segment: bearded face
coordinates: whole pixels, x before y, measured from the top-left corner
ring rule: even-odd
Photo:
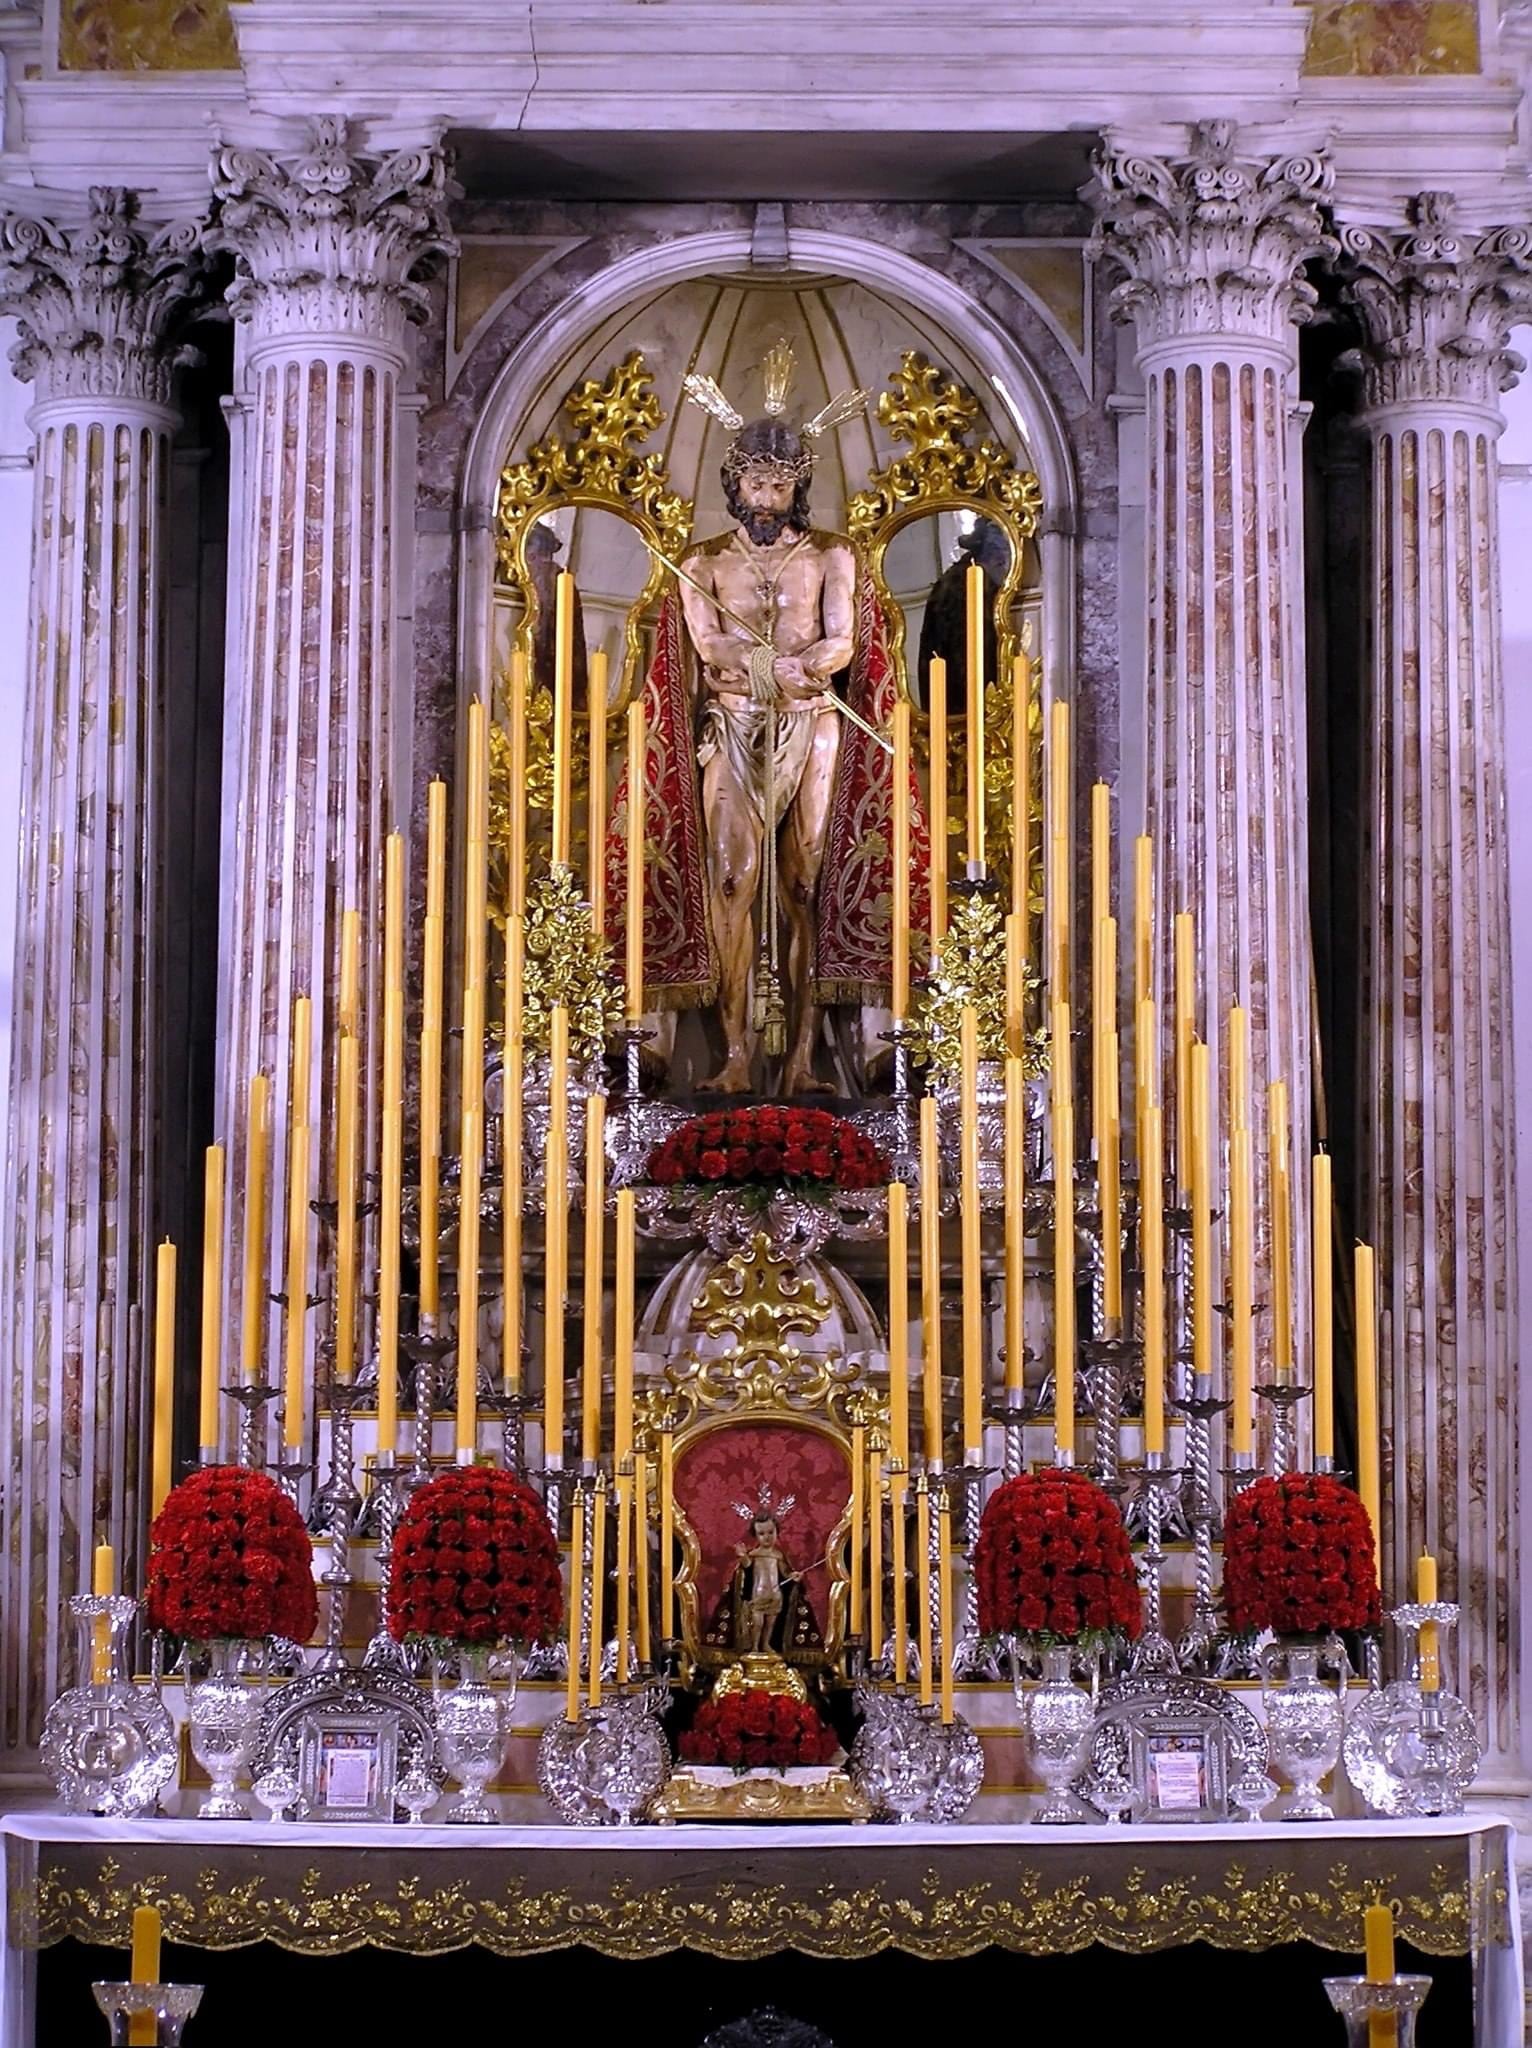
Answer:
[[[773,465],[762,464],[748,466],[726,486],[726,499],[731,514],[755,545],[770,546],[785,532],[800,525],[797,502],[798,487],[794,478]]]

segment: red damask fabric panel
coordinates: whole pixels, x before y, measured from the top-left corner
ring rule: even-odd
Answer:
[[[678,1455],[675,1477],[676,1498],[696,1533],[700,1547],[699,1608],[704,1619],[711,1614],[725,1591],[737,1563],[734,1545],[748,1538],[748,1523],[733,1509],[736,1502],[755,1508],[763,1483],[777,1503],[791,1494],[795,1503],[780,1522],[780,1544],[794,1570],[813,1564],[804,1582],[821,1631],[828,1626],[829,1571],[823,1561],[831,1534],[847,1508],[850,1492],[849,1463],[843,1446],[819,1431],[778,1422],[740,1422],[704,1435]]]

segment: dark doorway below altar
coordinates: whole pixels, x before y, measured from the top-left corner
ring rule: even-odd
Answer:
[[[1035,1958],[989,1949],[957,1962],[931,1962],[896,1953],[843,1962],[790,1953],[743,1963],[687,1953],[628,1963],[576,1948],[537,1958],[505,1959],[475,1948],[427,1958],[364,1950],[330,1958],[301,1957],[266,1945],[217,1953],[166,1945],[165,1976],[207,1985],[202,2011],[187,2027],[185,2048],[270,2048],[275,2039],[302,2048],[329,2034],[339,2013],[368,2048],[417,2048],[424,2039],[462,2048],[528,2030],[582,2048],[606,2039],[624,2048],[699,2048],[710,2031],[767,2006],[822,2032],[836,2048],[903,2048],[957,2031],[970,2041],[1015,2030],[1052,2027],[1084,2048],[1107,2048],[1147,2034],[1159,2017],[1180,2048],[1289,2048],[1295,2040],[1341,2044],[1343,2023],[1330,2011],[1320,1979],[1359,1972],[1360,1960],[1297,1943],[1247,1955],[1193,1945],[1138,1958],[1095,1947],[1078,1954]],[[87,2048],[107,2037],[88,1985],[124,1974],[125,1954],[65,1941],[41,1954],[37,2048]],[[1472,1972],[1469,1958],[1423,1957],[1401,1943],[1397,1967],[1434,1977],[1417,2035],[1417,2048],[1464,2048],[1473,2037]]]

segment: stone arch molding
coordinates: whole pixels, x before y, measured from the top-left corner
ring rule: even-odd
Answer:
[[[1041,546],[1046,634],[1044,694],[1062,693],[1073,670],[1076,602],[1073,536],[1077,529],[1078,486],[1072,448],[1058,400],[1022,347],[987,308],[943,273],[902,253],[858,237],[819,230],[793,230],[787,277],[794,273],[840,275],[906,300],[961,343],[989,378],[999,411],[1008,415],[1040,479],[1045,510]],[[562,358],[605,319],[660,287],[715,271],[751,268],[751,237],[747,231],[719,231],[683,237],[627,255],[577,285],[514,346],[494,378],[468,438],[459,484],[459,685],[463,698],[487,693],[494,567],[492,512],[498,475],[510,443]],[[525,285],[525,277],[513,284],[490,314],[475,324],[480,347],[487,343],[499,313]]]

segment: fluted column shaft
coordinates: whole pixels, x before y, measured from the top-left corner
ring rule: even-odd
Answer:
[[[217,153],[213,182],[222,204],[219,237],[239,259],[232,309],[246,325],[242,607],[239,666],[230,681],[236,816],[220,989],[219,1109],[233,1155],[230,1249],[243,1241],[246,1088],[258,1070],[273,1077],[272,1184],[280,1203],[288,1184],[291,1033],[295,998],[310,995],[315,1011],[309,1093],[321,1134],[304,1200],[332,1193],[332,1092],[342,913],[359,909],[363,927],[362,1066],[376,1092],[383,836],[400,822],[394,772],[394,522],[401,379],[407,364],[407,326],[425,302],[409,273],[444,244],[447,183],[439,152],[410,151],[382,160],[352,150],[344,121],[315,122],[308,151],[292,159],[230,148]],[[226,1258],[230,1341],[240,1322],[241,1258]],[[266,1293],[284,1287],[285,1239],[270,1231]],[[268,1315],[266,1372],[279,1373],[281,1322]],[[318,1319],[309,1318],[305,1375],[311,1385]]]
[[[1383,1465],[1395,1482],[1384,1503],[1384,1579],[1402,1593],[1421,1550],[1441,1555],[1445,1595],[1464,1605],[1455,1648],[1458,1682],[1480,1715],[1492,1776],[1525,1789],[1517,1711],[1518,1434],[1517,1430],[1514,1104],[1496,456],[1509,324],[1527,302],[1528,234],[1458,235],[1446,195],[1421,194],[1406,231],[1344,230],[1348,293],[1363,317],[1366,416],[1373,447],[1373,821],[1365,900],[1371,904],[1365,1082],[1367,1199],[1381,1260]]]
[[[98,190],[81,228],[7,216],[0,226],[0,301],[21,320],[15,368],[36,383],[31,598],[28,628],[14,1026],[4,1212],[5,1299],[0,1317],[0,1440],[5,1444],[0,1659],[3,1747],[14,1759],[34,1747],[50,1700],[73,1678],[73,1634],[65,1602],[90,1584],[93,1545],[111,1539],[128,1583],[137,1578],[154,1129],[149,1092],[156,865],[155,800],[163,685],[164,479],[173,412],[171,329],[201,277],[196,228],[141,232],[128,194]]]
[[[1211,1046],[1215,1127],[1227,1129],[1225,1016],[1236,1001],[1250,1012],[1252,1114],[1257,1158],[1266,1148],[1266,1083],[1288,1082],[1293,1158],[1305,1158],[1309,1139],[1309,933],[1304,686],[1293,619],[1302,604],[1296,451],[1296,327],[1315,297],[1300,273],[1303,260],[1328,246],[1319,210],[1330,176],[1317,157],[1254,158],[1238,150],[1230,123],[1196,125],[1185,157],[1161,159],[1107,146],[1096,163],[1097,249],[1128,273],[1112,297],[1117,317],[1133,319],[1147,395],[1148,827],[1155,840],[1155,890],[1161,947],[1156,979],[1169,1046],[1173,914],[1189,910],[1195,919],[1201,1034]],[[1270,1300],[1269,1223],[1261,1174],[1257,1206],[1255,1299]],[[1301,1271],[1309,1238],[1297,1173],[1294,1253]]]

